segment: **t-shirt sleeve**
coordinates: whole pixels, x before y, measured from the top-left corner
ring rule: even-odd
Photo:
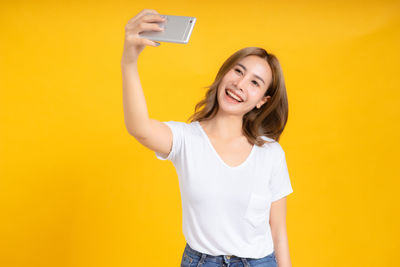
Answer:
[[[272,196],[271,198],[271,202],[277,201],[278,200],[288,195],[293,192],[287,166],[284,150],[280,149],[280,155],[277,161],[278,162],[273,168],[272,174],[270,182],[270,188]]]
[[[168,155],[160,154],[162,153],[155,152],[156,157],[161,160],[169,160],[173,162],[182,149],[184,137],[184,123],[176,121],[163,121],[164,125],[165,124],[171,129],[173,138],[171,151]]]

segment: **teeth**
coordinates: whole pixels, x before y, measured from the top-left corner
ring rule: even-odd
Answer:
[[[240,98],[239,98],[228,90],[227,89],[227,93],[235,99],[240,102],[242,102]]]

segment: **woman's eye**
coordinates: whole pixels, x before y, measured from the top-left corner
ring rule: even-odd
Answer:
[[[240,73],[242,73],[240,69],[236,69],[234,70]],[[255,85],[259,86],[259,85],[256,81],[252,81],[255,82]]]

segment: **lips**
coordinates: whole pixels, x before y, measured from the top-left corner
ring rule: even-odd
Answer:
[[[244,102],[244,98],[240,95],[242,94],[239,94],[237,90],[233,90],[233,89],[228,88],[225,90],[228,90],[234,94],[239,98],[240,98],[242,102]]]

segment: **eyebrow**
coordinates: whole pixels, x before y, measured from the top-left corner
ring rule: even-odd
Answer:
[[[255,74],[253,74],[255,77],[259,79],[265,84],[264,80],[259,76]],[[241,66],[246,72],[247,70],[245,66],[239,63],[237,65]]]

